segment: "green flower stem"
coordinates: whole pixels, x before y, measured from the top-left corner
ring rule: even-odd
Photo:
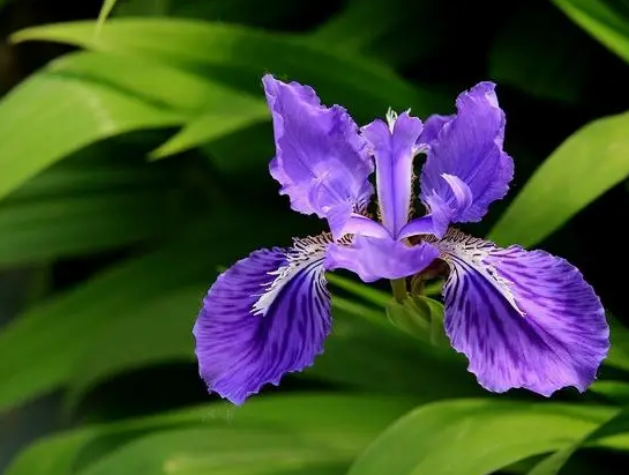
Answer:
[[[404,278],[398,279],[390,280],[392,291],[394,297],[398,302],[402,302],[407,298],[408,294],[407,295],[406,281]]]

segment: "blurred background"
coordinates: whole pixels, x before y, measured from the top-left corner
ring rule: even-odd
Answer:
[[[538,475],[626,473],[629,446],[629,354],[626,224],[629,214],[629,2],[625,0],[536,0],[482,3],[459,0],[324,0],[317,2],[227,0],[0,0],[0,321],[0,468],[6,475],[245,474],[276,475],[476,475],[503,473]],[[514,243],[546,249],[576,264],[602,297],[612,329],[613,348],[593,388],[583,395],[568,389],[547,400],[519,390],[497,397],[480,389],[454,351],[430,346],[387,319],[388,282],[365,287],[349,274],[331,279],[335,325],[324,354],[306,373],[290,376],[237,409],[208,394],[197,374],[191,329],[204,294],[221,269],[259,247],[290,244],[291,237],[320,232],[321,222],[292,212],[267,170],[275,145],[260,80],[266,72],[314,86],[325,104],[342,103],[362,125],[392,108],[422,117],[453,112],[456,95],[482,80],[493,80],[507,118],[506,150],[514,157],[517,172],[508,198],[492,206],[487,220],[463,229],[505,245]],[[439,289],[433,286],[428,293],[438,301]]]

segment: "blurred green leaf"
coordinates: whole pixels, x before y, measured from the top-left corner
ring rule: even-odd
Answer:
[[[76,55],[70,64],[64,64],[62,70],[64,74],[78,75],[88,81],[94,80],[107,83],[128,93],[162,105],[190,113],[183,129],[151,154],[155,158],[162,158],[168,155],[178,153],[229,134],[254,123],[267,120],[269,115],[264,99],[250,96],[232,88],[191,73],[159,63],[100,53],[85,53]]]
[[[260,105],[265,105],[264,96],[254,97],[230,86],[167,64],[144,58],[139,58],[107,53],[79,52],[64,57],[49,65],[50,72],[60,76],[76,78],[87,83],[99,83],[107,85],[123,94],[168,110],[173,109],[187,113],[185,118],[193,120],[211,111],[225,115],[248,114],[252,108],[252,113],[257,114]]]
[[[165,232],[182,219],[180,193],[177,189],[178,179],[162,167],[152,167],[134,157],[127,156],[134,151],[110,144],[96,149],[91,149],[63,161],[39,174],[0,203],[0,265],[27,263],[127,245]]]
[[[202,298],[207,290],[207,285],[200,284],[178,289],[153,298],[146,305],[126,311],[92,337],[89,347],[73,362],[71,377],[65,403],[67,409],[72,410],[88,389],[119,373],[157,364],[176,361],[195,362],[194,345],[191,332],[197,314],[200,308]]]
[[[510,14],[507,20],[502,23],[489,53],[489,75],[500,83],[514,86],[526,94],[573,104],[579,101],[590,70],[587,44],[582,39],[582,34],[579,30],[562,28],[561,20],[565,21],[552,5],[541,3],[520,3]],[[573,51],[580,51],[577,56]]]
[[[124,18],[108,21],[97,39],[92,36],[93,22],[75,22],[29,28],[12,35],[13,41],[45,40],[62,42],[100,51],[109,51],[128,56],[157,59],[191,69],[208,68],[216,77],[229,81],[230,85],[238,85],[252,92],[261,91],[260,80],[264,73],[269,72],[313,85],[326,102],[342,103],[362,120],[369,120],[376,114],[383,114],[389,106],[399,109],[413,108],[415,114],[422,116],[448,108],[448,104],[442,96],[412,87],[381,63],[352,54],[343,54],[295,35],[277,34],[232,25],[196,21]]]
[[[298,21],[318,13],[321,5],[317,4],[290,3],[283,0],[267,0],[263,3],[256,0],[126,0],[117,6],[114,16],[121,17],[139,17],[166,16],[170,18],[188,18],[196,20],[201,19],[269,28],[274,27],[291,28]]]
[[[349,52],[354,51],[370,57],[377,58],[390,65],[395,66],[410,64],[426,57],[448,38],[447,31],[450,11],[438,2],[409,2],[405,0],[349,0],[341,11],[310,33],[309,38],[332,48]]]
[[[569,446],[558,451],[548,456],[534,466],[531,470],[527,472],[527,475],[556,475],[568,461],[574,453],[576,449],[576,446]]]
[[[590,387],[589,391],[602,396],[613,403],[623,406],[629,406],[629,383],[617,381],[608,381],[604,380],[602,381],[597,381]]]
[[[93,53],[78,53],[57,60],[12,91],[0,104],[0,117],[4,126],[0,125],[0,151],[6,162],[3,175],[0,179],[0,197],[8,193],[45,167],[71,153],[96,141],[132,130],[179,125],[188,122],[197,125],[201,117],[230,117],[229,124],[214,119],[213,125],[204,120],[207,130],[203,131],[201,141],[219,137],[260,118],[266,111],[264,101],[190,73],[161,64],[140,59]],[[180,136],[176,136],[172,145],[181,144]],[[189,138],[188,129],[184,129],[183,136]],[[19,155],[21,160],[10,160]]]
[[[179,3],[189,3],[185,1],[161,0],[126,0],[118,4],[114,12],[114,16],[160,16],[173,15],[173,8]]]
[[[629,433],[629,409],[625,409],[617,413],[615,416],[591,431],[575,443],[567,447],[560,450],[544,459],[529,472],[528,475],[557,475],[573,454],[577,452],[582,447],[588,445],[597,440],[621,434]]]
[[[250,106],[245,110],[227,110],[212,110],[199,116],[191,121],[178,133],[158,148],[151,152],[150,157],[154,159],[163,158],[201,145],[255,123],[268,120],[269,114],[267,107],[262,101],[255,102],[252,100]]]
[[[370,303],[383,308],[390,302],[391,295],[387,293],[377,289],[372,286],[365,285],[355,280],[332,273],[326,273],[326,280],[334,286],[349,292],[356,296],[361,298]]]
[[[574,133],[557,148],[536,171],[519,193],[490,233],[489,238],[502,245],[517,243],[525,247],[535,245],[558,229],[572,217],[612,187],[623,181],[629,174],[629,112],[593,121]]]
[[[95,26],[94,35],[99,35],[103,25],[112,12],[117,3],[117,0],[103,0],[102,6],[99,13]]]
[[[222,473],[231,475],[260,474],[276,474],[283,471],[296,470],[300,468],[317,467],[335,464],[347,467],[351,461],[353,453],[331,443],[315,443],[296,436],[290,432],[284,433],[280,430],[235,429],[230,427],[221,427],[220,429],[206,428],[182,429],[159,432],[142,437],[128,444],[79,472],[83,475],[111,475],[132,472],[140,472],[147,475],[168,474],[174,472],[182,474],[199,475]]]
[[[610,327],[610,338],[611,344],[609,353],[607,357],[603,363],[629,372],[629,330],[616,318],[612,314],[607,314],[607,320]]]
[[[89,340],[102,331],[102,327],[123,311],[146,301],[157,295],[190,281],[191,277],[201,278],[201,272],[208,266],[194,266],[203,259],[181,260],[179,249],[171,248],[127,263],[110,271],[73,291],[33,308],[9,325],[0,335],[0,374],[4,381],[3,390],[0,394],[0,409],[6,409],[40,394],[57,388],[71,378],[73,367],[80,356],[89,349]],[[17,365],[21,368],[17,373],[14,369]]]
[[[36,262],[48,259],[81,254],[137,242],[152,236],[161,231],[165,231],[176,222],[174,215],[156,212],[156,207],[162,206],[167,209],[168,195],[160,191],[138,190],[133,192],[96,194],[73,197],[65,197],[51,198],[37,202],[8,205],[0,205],[0,264],[4,266]]]
[[[613,52],[629,63],[629,19],[613,9],[609,2],[601,0],[553,0],[553,3],[559,7],[564,13],[580,26]]]
[[[236,408],[225,403],[219,403],[156,416],[88,427],[43,439],[25,450],[15,459],[4,475],[71,475],[80,461],[89,468],[89,464],[110,453],[116,454],[118,447],[152,431],[181,427],[203,429],[220,428],[232,431],[242,428],[264,430],[271,434],[279,432],[292,432],[295,439],[338,445],[343,451],[356,453],[393,420],[407,411],[413,405],[409,400],[397,397],[381,397],[350,395],[329,395],[324,393],[254,398],[242,407]]]
[[[93,142],[115,135],[143,128],[156,128],[176,125],[184,121],[180,115],[156,106],[137,97],[124,94],[105,85],[62,74],[57,70],[65,64],[72,63],[72,58],[65,58],[31,77],[12,90],[0,103],[0,166],[3,171],[0,177],[0,198],[5,196],[34,175],[51,164]]]
[[[571,444],[613,416],[615,411],[609,408],[591,406],[503,402],[492,400],[461,400],[436,403],[422,407],[405,416],[389,428],[367,448],[350,469],[349,475],[365,475],[386,473],[390,475],[430,474],[435,475],[486,475],[528,457],[561,449]]]

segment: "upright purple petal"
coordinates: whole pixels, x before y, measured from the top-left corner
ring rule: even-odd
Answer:
[[[406,112],[398,116],[391,112],[388,116],[388,124],[379,119],[366,126],[362,129],[363,135],[373,146],[376,165],[376,174],[377,192],[382,220],[384,225],[395,238],[408,221],[411,202],[412,172],[413,159],[418,151],[417,141],[422,130],[422,123],[418,118],[412,117]]]
[[[267,74],[263,79],[267,99],[272,115],[277,154],[270,164],[270,173],[282,186],[280,193],[288,195],[294,210],[306,214],[315,214],[322,218],[331,218],[330,223],[333,233],[338,234],[344,222],[354,210],[365,207],[373,193],[373,188],[367,179],[373,170],[373,163],[367,152],[366,141],[359,135],[357,126],[346,111],[340,106],[324,107],[313,89],[294,82],[286,83],[277,80]]]
[[[420,146],[427,147],[432,141],[437,139],[438,135],[442,128],[445,124],[452,121],[457,115],[452,115],[446,116],[442,115],[434,114],[427,119],[424,124],[423,130],[420,137]]]
[[[322,238],[310,238],[298,241],[293,249],[259,250],[237,263],[220,276],[209,290],[195,325],[196,351],[200,374],[210,390],[236,404],[242,404],[249,395],[257,393],[266,383],[277,385],[284,373],[302,370],[312,364],[316,356],[323,351],[323,343],[331,328],[329,293],[326,288],[322,264],[327,244]]]
[[[490,391],[503,392],[511,388],[525,388],[545,396],[567,386],[573,386],[582,392],[595,380],[598,367],[606,356],[609,348],[609,331],[602,306],[592,287],[585,282],[580,272],[566,261],[542,251],[526,251],[516,245],[502,250],[491,243],[467,236],[457,231],[451,231],[447,237],[438,244],[444,257],[450,265],[451,272],[444,288],[446,331],[454,348],[468,357],[470,371],[476,375],[480,384]]]
[[[343,268],[354,272],[365,282],[371,282],[381,279],[396,279],[413,275],[425,269],[439,254],[437,248],[430,244],[424,243],[414,246],[410,246],[390,238],[384,239],[357,235],[350,245],[333,244],[329,246],[324,266],[329,270]]]
[[[429,197],[436,193],[453,211],[450,222],[478,222],[486,214],[489,206],[494,201],[503,198],[507,192],[514,173],[513,159],[503,151],[505,123],[505,114],[499,107],[493,83],[481,82],[470,90],[461,94],[456,101],[457,114],[449,117],[441,116],[434,116],[428,119],[425,125],[424,132],[420,138],[420,145],[427,152],[427,160],[423,168],[420,181],[422,201],[430,208]],[[469,206],[465,207],[457,206],[456,190],[461,190],[460,184],[447,177],[454,177],[468,188],[471,195]]]

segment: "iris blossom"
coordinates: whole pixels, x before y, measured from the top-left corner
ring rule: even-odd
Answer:
[[[593,381],[609,346],[609,332],[600,300],[575,266],[544,251],[527,251],[518,246],[500,248],[492,243],[463,234],[450,224],[481,221],[491,203],[504,197],[514,173],[512,158],[503,151],[505,114],[499,107],[493,84],[485,81],[458,96],[456,115],[431,117],[424,123],[407,113],[388,113],[385,121],[379,119],[360,129],[341,106],[324,107],[312,88],[295,83],[284,83],[268,75],[262,79],[273,120],[277,156],[270,163],[270,174],[281,184],[281,194],[288,196],[293,210],[325,219],[331,230],[319,236],[294,239],[293,247],[256,250],[220,275],[207,294],[194,329],[200,374],[210,390],[239,405],[269,382],[277,386],[283,374],[303,370],[320,354],[331,328],[330,301],[324,272],[341,268],[351,270],[367,283],[380,279],[402,279],[420,274],[442,260],[450,267],[444,287],[445,329],[453,348],[468,357],[470,370],[489,391],[503,392],[511,388],[525,388],[548,397],[561,387],[572,386],[583,392]],[[420,178],[420,199],[428,213],[411,220],[413,193],[413,161],[419,153],[427,155]],[[366,211],[375,191],[368,178],[375,170],[379,220],[372,219]]]

